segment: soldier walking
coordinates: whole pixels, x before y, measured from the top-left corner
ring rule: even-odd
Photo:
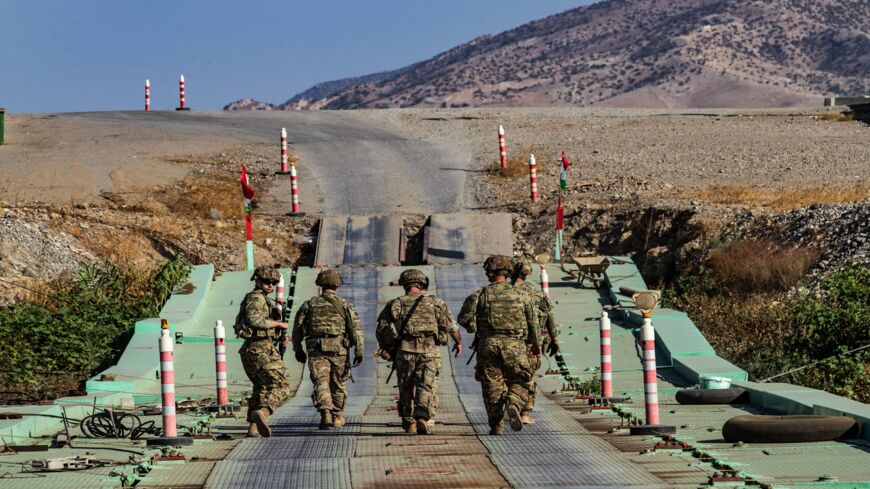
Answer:
[[[377,335],[381,356],[391,360],[398,375],[399,396],[398,413],[402,420],[402,428],[406,433],[431,434],[434,426],[434,418],[437,401],[437,385],[440,373],[440,357],[439,346],[447,344],[449,335],[453,337],[457,357],[461,351],[461,335],[453,323],[452,316],[447,305],[443,300],[422,291],[428,289],[429,279],[423,272],[410,268],[400,274],[399,283],[404,289],[405,294],[388,302],[378,316]]]
[[[289,388],[285,366],[274,344],[275,339],[279,336],[280,330],[288,329],[288,323],[280,321],[280,311],[275,303],[270,302],[267,296],[271,294],[280,277],[279,272],[272,267],[260,266],[255,271],[251,279],[255,281],[255,288],[244,297],[234,324],[234,330],[237,337],[244,339],[244,343],[239,351],[244,369],[253,386],[253,392],[248,404],[247,420],[249,424],[248,437],[270,437],[269,415],[289,397]]]
[[[490,434],[499,435],[503,434],[505,414],[513,431],[522,430],[521,411],[528,401],[530,382],[534,376],[526,343],[532,344],[531,355],[540,356],[540,335],[536,311],[529,296],[513,286],[509,281],[513,266],[509,257],[494,254],[485,261],[484,266],[490,284],[472,293],[465,301],[457,321],[471,333],[476,333],[477,355],[475,379],[481,382],[490,428]]]
[[[313,402],[321,416],[320,429],[327,430],[332,426],[341,427],[346,422],[343,413],[346,397],[346,384],[351,375],[351,369],[360,365],[363,361],[364,341],[359,318],[352,305],[336,293],[337,288],[344,284],[339,271],[328,269],[320,272],[315,282],[322,290],[321,294],[303,303],[295,316],[292,334],[293,348],[297,362],[305,363],[307,358],[311,381],[314,385]],[[354,347],[354,358],[352,366],[349,360],[349,349]]]
[[[520,257],[513,260],[513,285],[528,295],[531,299],[537,313],[538,321],[541,331],[541,341],[538,351],[545,350],[550,357],[559,352],[558,336],[552,303],[538,288],[527,282],[525,280],[532,270],[530,262],[524,258]],[[535,420],[530,416],[535,404],[537,387],[533,374],[541,367],[541,357],[532,354],[534,344],[528,343],[529,360],[532,369],[533,377],[529,384],[529,397],[521,412],[521,418],[524,424],[534,424]]]

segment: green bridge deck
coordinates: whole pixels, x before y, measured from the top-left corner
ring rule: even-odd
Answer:
[[[548,268],[567,375],[546,375],[548,368],[557,369],[555,360],[547,359],[537,375],[542,395],[538,424],[519,433],[508,433],[496,441],[481,432],[479,390],[462,361],[448,362],[445,348],[445,371],[442,379],[443,413],[436,437],[401,436],[392,406],[394,389],[383,383],[387,370],[384,362],[360,372],[351,392],[367,397],[345,430],[327,435],[312,430],[315,413],[308,398],[307,379],[302,367],[289,354],[286,360],[295,397],[283,409],[282,438],[241,442],[245,426],[244,419],[210,420],[213,432],[228,433],[232,439],[200,441],[188,450],[186,464],[157,465],[136,487],[236,487],[230,482],[242,480],[262,487],[284,487],[290,480],[319,487],[310,474],[327,474],[335,487],[452,485],[456,487],[535,487],[545,474],[548,487],[594,487],[592,481],[623,474],[625,487],[697,487],[722,470],[732,469],[748,482],[783,487],[870,487],[869,406],[819,391],[785,384],[749,383],[745,372],[718,356],[691,321],[680,311],[658,310],[652,318],[656,328],[661,422],[678,426],[677,439],[689,443],[694,451],[653,450],[658,438],[634,436],[616,428],[621,420],[612,410],[585,410],[583,401],[562,390],[568,379],[590,379],[599,365],[598,321],[604,304],[630,306],[630,299],[619,294],[619,287],[646,288],[633,262],[623,257],[608,269],[606,289],[581,288],[555,264]],[[134,336],[117,365],[88,381],[86,397],[61,399],[49,406],[3,407],[26,415],[21,420],[0,420],[0,436],[6,444],[46,443],[46,438],[62,429],[57,418],[65,404],[70,418],[80,419],[96,406],[131,407],[159,401],[157,338],[159,319],[138,322]],[[173,296],[161,313],[180,336],[175,349],[178,400],[214,397],[213,327],[216,320],[222,320],[230,336],[239,301],[251,287],[249,272],[214,274],[212,266],[198,266],[192,275],[193,293]],[[150,454],[141,441],[75,439],[76,444],[92,449],[52,449],[47,452],[10,454],[0,457],[0,488],[121,487],[119,474],[133,471],[125,449]],[[766,412],[849,415],[863,423],[865,439],[810,444],[758,444],[735,446],[721,439],[721,425],[733,415]],[[623,413],[644,417],[642,373],[637,339],[640,316],[626,312],[611,312],[614,395],[632,398],[619,406]],[[345,291],[357,299],[367,325],[368,352],[376,347],[371,332],[374,311],[399,290],[388,282],[399,275],[402,267],[355,267]],[[683,406],[674,402],[674,393],[708,374],[729,377],[750,392],[751,405]],[[462,298],[482,281],[478,266],[438,265],[426,268],[435,292],[448,299],[455,315]],[[84,454],[88,450],[119,465],[77,473],[21,474],[19,464],[28,460]],[[317,292],[313,284],[317,269],[282,270],[293,293],[292,308]],[[234,339],[227,340],[230,398],[239,402],[250,388],[234,350],[241,344]],[[264,456],[289,457],[280,474],[233,453],[248,453],[260,444],[270,447]],[[542,445],[552,457],[522,471],[513,470],[524,456],[536,461],[535,454],[517,455],[510,445],[532,452]],[[178,416],[182,426],[207,419],[197,412]],[[303,453],[330,453],[322,459],[304,459]],[[440,456],[441,466],[426,465],[432,456]],[[258,470],[272,475],[251,483]]]

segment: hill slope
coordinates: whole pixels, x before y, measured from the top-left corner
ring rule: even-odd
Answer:
[[[331,109],[458,106],[504,106],[591,105],[647,107],[782,107],[796,105],[819,105],[822,94],[862,93],[870,73],[870,3],[865,0],[609,0],[535,21],[494,36],[484,36],[387,76],[331,82],[327,90],[309,90],[278,107]]]

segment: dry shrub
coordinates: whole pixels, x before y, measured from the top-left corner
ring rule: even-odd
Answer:
[[[508,157],[507,162],[507,169],[505,173],[502,173],[500,160],[495,160],[490,168],[491,174],[513,180],[520,178],[529,178],[529,155],[533,154],[536,155],[536,173],[541,174],[551,173],[556,166],[552,161],[548,161],[539,155],[547,154],[541,147],[524,148],[519,149],[516,153],[524,157]]]
[[[803,207],[815,204],[828,204],[857,202],[870,199],[870,185],[864,184],[821,187],[789,188],[764,188],[756,186],[744,186],[732,185],[714,186],[682,192],[679,196],[685,200],[699,200],[716,204],[726,204],[755,205],[774,208],[780,210],[786,210]]]
[[[242,217],[244,212],[240,187],[237,175],[228,173],[209,172],[205,174],[190,177],[175,187],[163,192],[160,198],[171,212],[185,218],[208,218],[210,209],[217,209],[224,219]]]
[[[680,298],[670,305],[687,313],[715,349],[718,355],[728,359],[748,371],[752,379],[763,378],[778,373],[783,370],[780,359],[788,338],[793,335],[787,328],[794,327],[790,321],[786,321],[787,311],[780,295],[770,294],[759,294],[742,297],[708,296],[704,294],[694,294]]]
[[[826,121],[843,122],[850,122],[855,120],[854,113],[850,111],[843,111],[841,112],[827,112],[819,116],[818,115],[818,120]]]
[[[744,240],[712,253],[708,262],[709,268],[713,279],[732,292],[749,294],[759,292],[785,291],[802,279],[819,258],[819,250],[804,248],[788,248],[769,241]]]

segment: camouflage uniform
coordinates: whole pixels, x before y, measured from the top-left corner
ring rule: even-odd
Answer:
[[[519,411],[526,405],[529,394],[529,383],[533,377],[533,371],[529,361],[526,342],[536,344],[541,340],[536,312],[530,298],[508,282],[499,283],[495,282],[471,294],[465,301],[457,321],[470,332],[477,334],[477,358],[475,378],[482,383],[483,396],[492,433],[501,433],[506,409],[514,409],[519,420]],[[508,263],[494,270],[486,264],[488,272],[503,270],[509,276],[511,266],[508,257],[496,257]],[[512,421],[512,428],[521,429],[521,422],[517,428]]]
[[[392,300],[385,305],[378,317],[377,335],[380,347],[385,351],[393,352],[398,345],[397,356],[394,360],[397,371],[400,397],[398,401],[398,413],[406,427],[416,420],[428,420],[434,416],[438,393],[437,388],[441,367],[441,357],[438,345],[446,344],[453,327],[452,316],[446,303],[439,298],[421,293],[412,293]],[[414,304],[419,298],[419,302],[409,319],[407,316]],[[406,321],[403,336],[399,338],[399,328]]]
[[[247,294],[243,300],[236,321],[235,329],[237,336],[245,340],[239,351],[243,367],[253,386],[253,392],[248,404],[248,422],[256,422],[251,413],[266,407],[271,413],[286,400],[290,393],[285,366],[274,344],[278,334],[272,326],[272,319],[280,315],[276,306],[268,300],[266,295],[262,290],[258,289]]]
[[[355,357],[361,357],[364,350],[364,341],[359,318],[352,305],[333,291],[324,291],[320,296],[314,297],[302,304],[295,317],[292,333],[293,348],[298,357],[307,350],[310,378],[314,385],[313,400],[314,405],[319,411],[332,413],[333,418],[341,416],[344,408],[346,396],[346,384],[351,374],[351,367],[348,357],[350,347],[355,347]]]
[[[527,282],[523,282],[515,286],[515,287],[525,293],[531,298],[537,312],[538,322],[541,328],[541,346],[543,351],[546,347],[546,343],[557,337],[558,333],[556,326],[552,303],[549,298],[544,296],[538,288]],[[529,398],[521,413],[527,415],[533,410],[536,398],[537,385],[533,376],[529,388]],[[530,364],[534,374],[541,366],[541,356],[530,355]],[[533,344],[530,341],[527,344],[530,349]]]

